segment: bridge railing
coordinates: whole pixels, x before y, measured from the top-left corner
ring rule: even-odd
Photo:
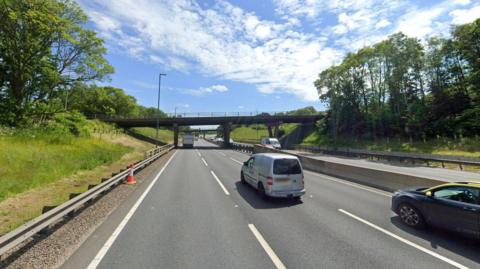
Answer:
[[[173,113],[168,113],[160,116],[160,118],[190,118],[213,117],[227,117],[250,116],[282,116],[287,115],[306,116],[313,115],[311,114],[305,113],[305,115],[296,113],[296,114],[286,111],[269,111],[265,112],[261,111],[249,111],[251,112],[244,111],[240,112],[195,112]],[[94,114],[90,114],[86,116],[91,119],[113,120],[118,119],[149,119],[157,117],[154,115],[131,116],[123,115],[110,115]]]

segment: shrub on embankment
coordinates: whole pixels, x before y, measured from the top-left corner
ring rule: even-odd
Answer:
[[[99,165],[111,163],[119,159],[133,149],[123,145],[112,143],[95,135],[94,132],[100,129],[104,131],[109,130],[115,132],[116,128],[99,122],[86,120],[84,116],[78,113],[63,113],[55,116],[50,120],[46,122],[13,128],[9,127],[0,127],[0,201],[18,193],[56,181],[73,174],[78,171],[91,169]]]

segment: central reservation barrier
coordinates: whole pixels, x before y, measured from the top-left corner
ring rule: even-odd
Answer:
[[[254,153],[281,153],[297,156],[301,162],[304,169],[332,176],[363,184],[384,190],[392,192],[403,188],[417,186],[424,186],[428,187],[441,184],[446,182],[440,180],[408,174],[356,166],[316,159],[300,155],[273,149],[258,145],[254,145]]]

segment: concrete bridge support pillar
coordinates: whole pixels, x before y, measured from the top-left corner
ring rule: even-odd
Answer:
[[[273,137],[273,135],[272,126],[268,125],[268,133],[269,137]]]
[[[174,123],[173,127],[174,137],[174,145],[176,149],[178,146],[178,135],[179,131],[178,124]]]
[[[279,125],[277,125],[279,124],[275,125],[274,132],[275,137],[278,138],[279,138]]]
[[[223,124],[223,138],[224,142],[223,143],[225,148],[229,148],[230,146],[230,139],[231,123],[227,123]]]

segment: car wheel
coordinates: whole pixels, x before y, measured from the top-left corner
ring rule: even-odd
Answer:
[[[244,174],[245,173],[241,172],[241,182],[242,184],[246,184],[245,177],[244,178]]]
[[[265,189],[262,183],[260,181],[258,184],[258,189],[257,187],[258,192],[262,198],[262,199],[266,200],[268,197],[266,193]]]
[[[420,211],[411,205],[407,203],[402,203],[399,207],[398,212],[399,216],[403,223],[411,227],[416,228],[422,228],[426,225],[421,214]]]

